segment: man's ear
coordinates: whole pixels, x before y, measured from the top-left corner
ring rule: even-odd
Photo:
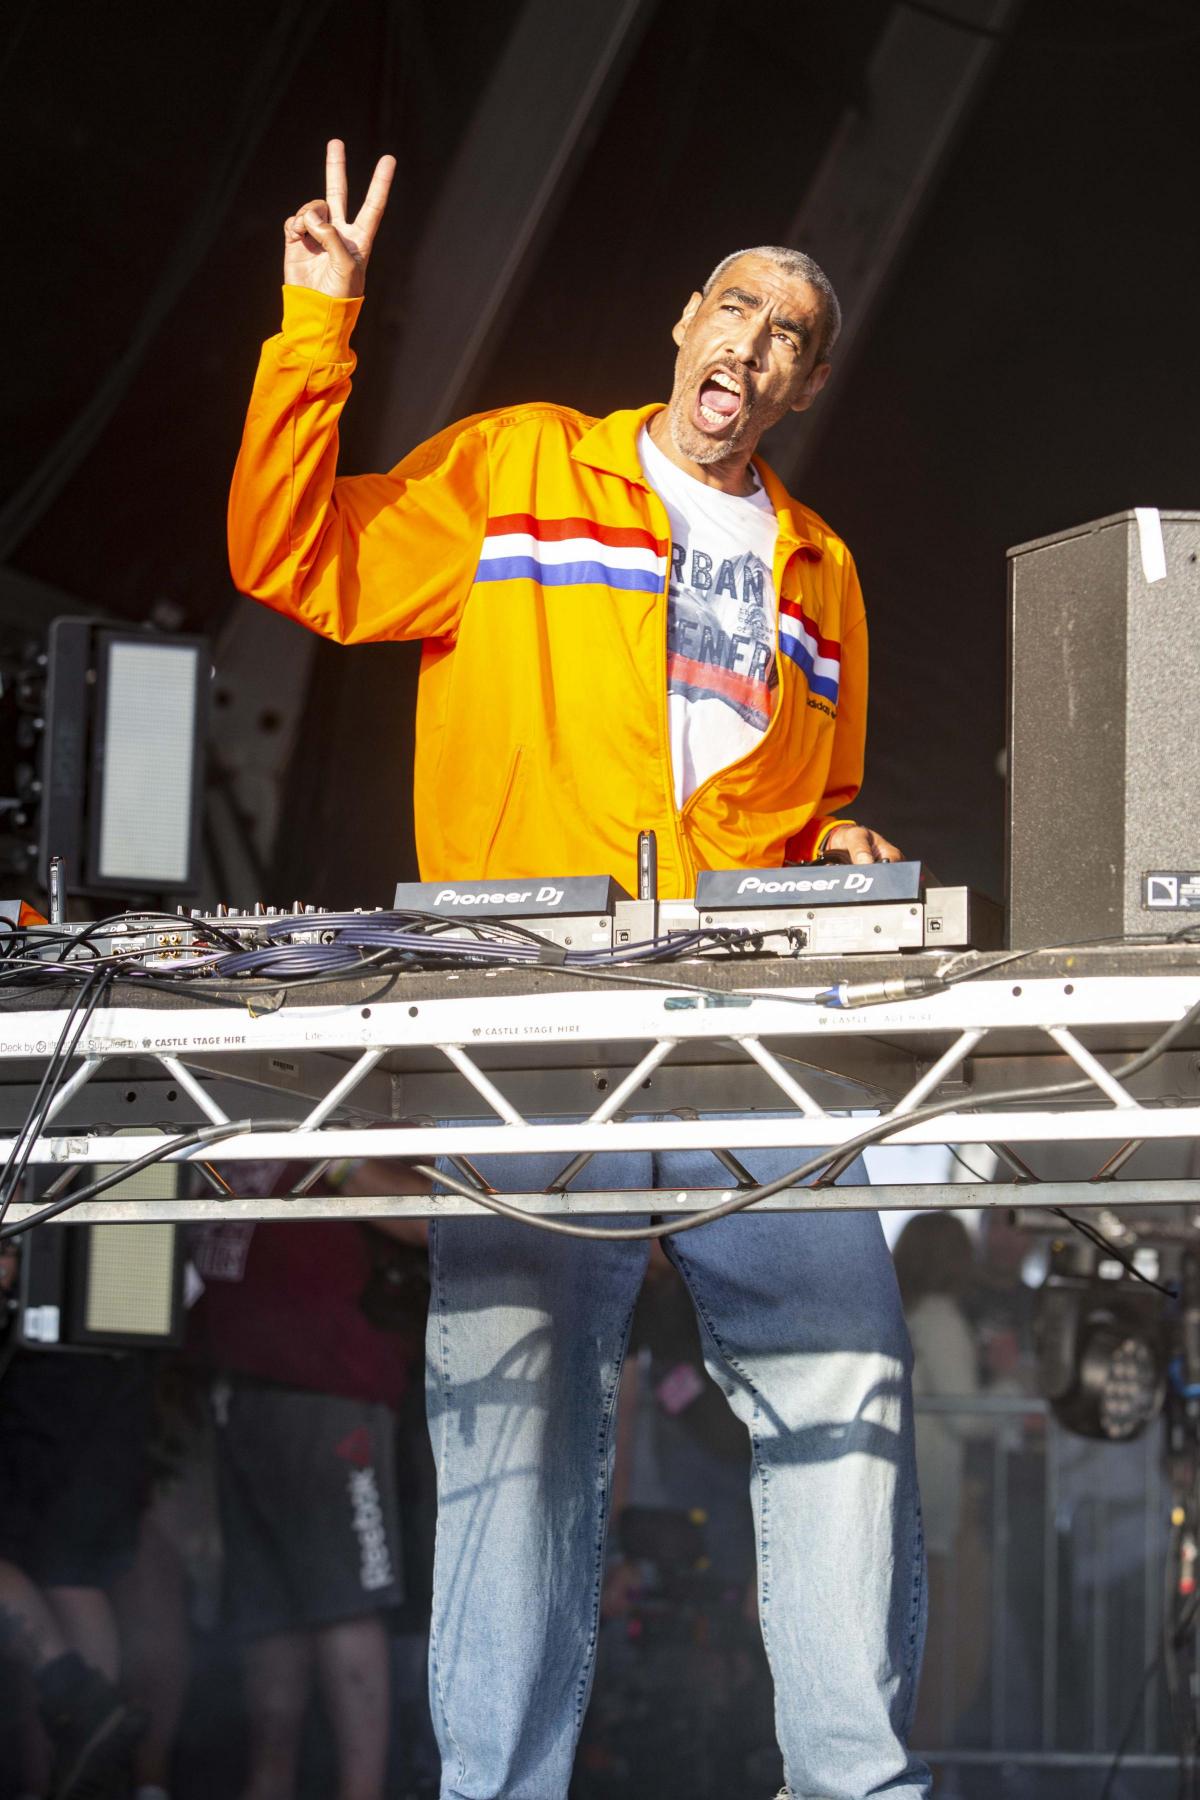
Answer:
[[[825,385],[831,371],[831,364],[827,362],[816,364],[810,372],[796,398],[791,405],[791,410],[800,411],[806,410],[814,401]]]
[[[686,305],[680,318],[672,329],[672,337],[677,347],[681,346],[687,329],[695,315],[702,301],[702,294],[697,290],[692,295]]]

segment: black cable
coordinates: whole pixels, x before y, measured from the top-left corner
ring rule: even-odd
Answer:
[[[65,1075],[66,1069],[107,985],[106,978],[93,976],[91,982],[80,988],[66,1017],[58,1040],[47,1062],[27,1118],[15,1137],[0,1182],[0,1223],[6,1214],[13,1195],[25,1172],[33,1147],[45,1124],[51,1105]],[[82,1013],[72,1037],[71,1027],[82,1006]]]
[[[492,1210],[539,1229],[586,1238],[658,1238],[696,1227],[752,1206],[815,1173],[837,1157],[882,1141],[914,1124],[956,1111],[972,1111],[988,1103],[989,1097],[964,1101],[960,1096],[885,1119],[770,1182],[738,1193],[731,1201],[688,1218],[625,1231],[582,1227],[534,1215],[470,1188],[422,1163],[414,1165],[419,1171]],[[587,969],[562,970],[573,977],[619,985],[634,984],[700,994],[719,1005],[760,996],[761,990],[748,995],[665,978],[634,976],[629,971]],[[1114,1071],[1114,1079],[1125,1080],[1147,1067],[1200,1018],[1199,1001],[1144,1050]],[[1042,1101],[1088,1091],[1095,1085],[1086,1077],[1077,1080],[1010,1090],[1004,1097],[1010,1104]],[[811,997],[781,994],[769,997],[812,1005]],[[985,973],[986,969],[965,971],[953,979],[968,979]],[[175,991],[189,991],[187,984],[157,983]],[[1019,952],[1001,961],[1012,960],[1032,952]],[[1120,1260],[1120,1251],[1102,1241]],[[283,985],[307,985],[307,980]],[[538,965],[557,970],[561,965]]]
[[[900,1115],[893,1114],[766,1183],[737,1192],[729,1201],[677,1220],[628,1229],[581,1226],[532,1213],[472,1187],[425,1162],[412,1163],[416,1172],[504,1217],[556,1234],[599,1241],[658,1239],[691,1230],[749,1208],[817,1173],[832,1161],[879,1143],[915,1124],[951,1113],[975,1111],[991,1102],[992,1095],[963,1100],[961,1096],[919,1107]],[[1144,1050],[1112,1072],[1116,1080],[1125,1080],[1161,1055],[1182,1031],[1200,1018],[1200,1000],[1181,1019],[1170,1026]],[[1035,1102],[1089,1090],[1094,1085],[1088,1077],[1079,1080],[1010,1090],[1004,1097],[1010,1103]]]
[[[964,1101],[960,1096],[889,1117],[768,1183],[738,1193],[731,1201],[687,1218],[639,1228],[609,1230],[579,1226],[535,1215],[466,1186],[424,1164],[413,1165],[421,1172],[495,1212],[540,1229],[564,1235],[596,1239],[635,1239],[664,1237],[711,1222],[751,1206],[819,1171],[835,1158],[882,1141],[912,1125],[956,1111],[973,1111],[988,1103],[991,1096]],[[1115,1080],[1124,1080],[1148,1066],[1200,1018],[1199,1002],[1164,1030],[1146,1049],[1113,1071]],[[1086,1077],[1077,1080],[1010,1090],[1004,1097],[1010,1104],[1041,1101],[1089,1091],[1094,1084]],[[608,971],[582,970],[571,973],[620,984],[633,980],[638,984],[697,991],[712,999],[728,1002],[731,997],[722,990]]]
[[[946,1146],[954,1160],[973,1178],[975,1184],[989,1185],[990,1178],[973,1167],[961,1154],[958,1148],[952,1144]]]
[[[163,1141],[141,1157],[123,1164],[110,1174],[64,1195],[21,1220],[0,1227],[0,1242],[15,1237],[99,1194],[182,1149],[218,1142],[230,1137],[272,1131],[294,1131],[298,1122],[294,1119],[270,1120],[246,1119],[207,1126]]]
[[[181,945],[144,943],[132,948],[120,943],[121,935],[149,936],[157,919],[181,929],[177,916],[149,911],[108,916],[75,933],[43,929],[21,933],[26,951],[63,944],[69,959],[55,964],[35,955],[9,956],[8,979],[23,969],[69,968],[70,951],[86,950],[96,958],[93,939],[105,932],[111,941],[99,964],[142,980],[147,958],[166,965],[153,971],[186,986],[197,980],[210,987],[217,979],[267,978],[274,985],[289,981],[331,979],[358,971],[365,961],[377,966],[394,961],[397,970],[483,963],[517,966],[556,958],[572,966],[624,966],[631,961],[674,961],[703,952],[714,942],[733,949],[758,942],[758,934],[701,928],[670,933],[667,937],[600,949],[570,949],[548,945],[543,935],[510,921],[488,919],[465,921],[419,911],[377,909],[373,912],[252,918],[226,929],[207,920],[192,929],[192,935],[203,940],[188,953]],[[227,954],[213,947],[218,938]]]
[[[1179,1507],[1180,1523],[1176,1525],[1173,1518],[1168,1548],[1163,1629],[1163,1647],[1168,1659],[1168,1685],[1172,1719],[1178,1737],[1180,1760],[1177,1793],[1181,1800],[1195,1800],[1197,1788],[1197,1745],[1196,1644],[1191,1644],[1190,1668],[1185,1681],[1181,1653],[1188,1643],[1187,1607],[1182,1609],[1173,1628],[1170,1614],[1180,1598],[1176,1565],[1185,1532],[1194,1529],[1200,1504],[1199,1479],[1193,1445],[1190,1473],[1188,1504]]]
[[[1129,1748],[1151,1681],[1167,1656],[1167,1641],[1171,1638],[1182,1639],[1194,1621],[1200,1602],[1200,1596],[1193,1596],[1172,1631],[1167,1617],[1163,1640],[1157,1652],[1144,1669],[1139,1688],[1112,1761],[1108,1768],[1098,1800],[1110,1800],[1113,1785],[1123,1760]]]
[[[1179,1298],[1178,1289],[1159,1282],[1138,1269],[1135,1263],[1125,1255],[1124,1250],[1089,1223],[1070,1214],[1062,1207],[1055,1206],[1048,1209],[1067,1223],[1110,1258],[1118,1262],[1128,1274],[1172,1300]]]
[[[1114,1260],[1118,1261],[1128,1274],[1154,1288],[1168,1298],[1178,1299],[1178,1290],[1158,1282],[1137,1268],[1135,1263],[1124,1254],[1123,1249],[1086,1221],[1077,1218],[1061,1207],[1055,1206],[1048,1209],[1077,1231]],[[975,1182],[986,1185],[989,1179],[970,1164],[961,1154],[956,1146],[949,1143],[946,1147],[955,1161],[973,1177]],[[1030,1186],[1036,1190],[1037,1182],[1030,1182]]]
[[[158,921],[176,930],[194,930],[194,922],[187,918],[156,909],[146,909],[109,915],[88,923],[77,933],[63,933],[63,937],[69,943],[89,946],[92,938],[115,926],[154,928],[154,922]],[[206,918],[203,925],[205,934],[221,939],[233,950],[238,951],[245,948],[233,932]],[[43,941],[47,935],[46,927],[38,927],[38,941]]]
[[[1033,946],[1001,953],[980,964],[958,971],[953,966],[966,958],[988,953],[969,949],[957,952],[937,971],[938,979],[950,985],[984,976],[998,969],[1041,955],[1115,946],[1135,948],[1143,946],[1182,944],[1190,942],[1190,934],[1200,929],[1200,923],[1186,925],[1172,932],[1108,934],[1091,938]]]
[[[423,948],[433,950],[433,967],[460,956],[468,966],[485,959],[498,968],[507,964],[500,952],[505,941],[530,951],[530,956],[514,956],[507,966],[519,967],[533,961],[532,952],[547,949],[541,936],[508,920],[459,921],[413,910],[377,912],[321,915],[311,924],[305,915],[252,922],[266,942],[248,946],[232,931],[206,921],[203,929],[222,940],[233,957],[249,959],[244,972],[254,980],[237,979],[226,958],[207,957],[181,969],[177,976],[147,973],[132,953],[113,952],[101,961],[106,968],[124,968],[141,983],[198,999],[200,985],[211,991],[223,976],[240,1001],[259,979],[275,993],[342,978],[368,964],[378,973],[391,968],[395,977],[424,965]],[[629,950],[666,961],[707,954],[698,939],[708,935],[735,957],[751,944],[727,940],[726,932],[714,930],[610,952],[567,952],[562,963],[539,960],[538,966],[576,979],[694,992],[729,1004],[729,994],[763,991],[715,989],[703,984],[633,974],[622,965]],[[915,978],[922,993],[976,979],[1039,954],[1111,944],[1179,943],[1200,927],[1188,925],[1170,934],[1120,934],[1007,952],[967,967],[956,966],[979,952],[960,952],[929,977]],[[283,937],[306,928],[312,932],[330,930],[360,944],[379,944],[369,953],[338,954],[337,945],[277,945],[275,954],[320,957],[329,964],[289,977],[284,970],[253,966],[271,953],[275,930]],[[178,926],[177,916],[142,911],[93,922],[81,934],[60,934],[64,944],[90,948],[90,937],[105,927],[160,918]],[[893,983],[850,984],[854,1004],[889,1003],[910,996],[890,990],[913,985],[910,980]],[[27,958],[15,970],[10,947],[7,973],[0,973],[0,982],[19,980],[23,969],[76,975],[70,964]],[[476,948],[434,945],[429,940],[468,924],[478,935]],[[829,1000],[835,989],[819,997],[781,993],[765,996],[804,1006]],[[394,964],[388,962],[388,937],[401,927],[403,941],[390,946],[399,952]],[[590,957],[611,954],[611,967],[595,968]],[[38,927],[37,941],[46,942],[47,929]],[[863,987],[872,991],[864,997],[855,990]],[[587,956],[587,967],[573,960]]]
[[[671,977],[651,977],[615,968],[611,970],[555,964],[537,964],[538,974],[546,973],[622,987],[632,985],[703,996],[716,1005],[739,1005],[750,999],[761,999],[808,1007],[818,1006],[816,997],[766,989],[725,989]]]

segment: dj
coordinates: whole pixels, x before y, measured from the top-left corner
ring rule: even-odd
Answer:
[[[241,589],[338,642],[423,638],[417,711],[416,836],[423,880],[611,873],[633,890],[637,831],[656,831],[661,895],[691,896],[698,868],[775,867],[790,859],[895,860],[900,853],[877,833],[840,816],[861,781],[866,695],[866,635],[859,584],[846,546],[753,456],[762,433],[789,411],[809,408],[827,379],[839,308],[826,276],[799,252],[769,248],[736,253],[688,301],[672,333],[678,349],[671,400],[594,421],[557,404],[519,405],[453,424],[385,474],[337,478],[338,420],[355,362],[349,343],[395,163],[382,159],[357,217],[349,217],[344,147],[329,144],[325,194],[285,221],[283,331],[265,344],[232,489],[231,567]],[[805,1800],[919,1800],[929,1773],[905,1748],[924,1633],[924,1567],[912,1449],[907,1342],[889,1255],[875,1214],[836,1211],[732,1217],[665,1243],[697,1308],[711,1372],[751,1434],[763,1634],[772,1668],[788,1795]],[[563,1800],[593,1673],[609,1488],[614,1403],[629,1322],[647,1258],[644,1242],[586,1243],[476,1218],[431,1226],[430,1417],[440,1485],[430,1690],[443,1759],[442,1800]],[[602,1189],[726,1186],[729,1178],[707,1153],[593,1158],[578,1185]],[[494,1183],[527,1192],[556,1173],[556,1158],[503,1159],[488,1168]],[[742,1153],[762,1180],[795,1166],[796,1152]]]

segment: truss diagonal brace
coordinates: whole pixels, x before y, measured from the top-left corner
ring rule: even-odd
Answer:
[[[905,1114],[916,1109],[929,1094],[935,1091],[948,1074],[960,1065],[986,1034],[986,1028],[969,1028],[962,1033],[930,1067],[893,1109],[895,1115]]]
[[[763,1070],[780,1090],[806,1116],[812,1118],[823,1118],[827,1116],[824,1109],[782,1065],[774,1053],[768,1050],[757,1037],[743,1036],[735,1039]]]
[[[461,1047],[453,1044],[442,1044],[441,1051],[471,1086],[506,1123],[516,1126],[523,1126],[527,1123],[517,1110],[478,1067]]]
[[[1067,1028],[1060,1026],[1048,1026],[1048,1034],[1082,1071],[1120,1108],[1128,1110],[1141,1110],[1140,1103],[1123,1088],[1119,1081],[1073,1035]]]
[[[621,1108],[625,1100],[635,1092],[676,1045],[679,1040],[665,1039],[657,1041],[637,1064],[595,1110],[588,1121],[593,1124],[608,1122]],[[585,1152],[573,1158],[548,1185],[547,1192],[562,1192],[591,1158],[594,1152]]]
[[[1120,1171],[1143,1146],[1144,1139],[1133,1139],[1125,1143],[1106,1160],[1091,1178],[1093,1182],[1113,1181]]]
[[[158,1061],[184,1090],[211,1122],[220,1125],[229,1123],[229,1117],[203,1086],[177,1058],[159,1054]]]
[[[320,1125],[382,1059],[386,1053],[386,1047],[381,1046],[364,1051],[360,1057],[300,1124],[298,1130],[311,1130]]]
[[[50,1122],[87,1083],[103,1063],[102,1057],[86,1057],[78,1070],[60,1088],[47,1110],[43,1127]]]

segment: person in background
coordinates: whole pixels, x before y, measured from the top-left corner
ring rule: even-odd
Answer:
[[[242,1643],[250,1751],[242,1800],[293,1800],[311,1679],[315,1672],[336,1743],[336,1800],[383,1800],[389,1733],[389,1653],[385,1615],[402,1597],[394,1457],[395,1414],[418,1365],[427,1289],[420,1227],[387,1220],[398,1257],[376,1228],[328,1219],[206,1227],[192,1244],[193,1262],[206,1287],[190,1317],[190,1348],[212,1370],[218,1488],[225,1551],[225,1620]],[[278,1168],[262,1167],[257,1186],[267,1194],[285,1178]],[[249,1191],[247,1164],[236,1175],[241,1193]]]
[[[122,1782],[145,1719],[118,1688],[120,1661],[117,1631],[107,1589],[133,1558],[146,1481],[145,1447],[150,1385],[145,1356],[20,1348],[11,1338],[0,1349],[0,1655],[31,1684],[41,1729],[26,1732],[23,1754],[31,1794],[47,1793],[54,1800],[104,1800],[110,1793],[125,1798]],[[7,1250],[0,1259],[0,1298],[16,1291],[18,1254]]]
[[[894,1247],[894,1261],[914,1354],[913,1387],[916,1410],[916,1444],[929,1579],[929,1622],[923,1674],[914,1723],[914,1741],[928,1749],[942,1744],[954,1719],[972,1696],[986,1661],[986,1633],[970,1615],[981,1588],[979,1563],[984,1549],[968,1512],[965,1483],[966,1453],[973,1423],[968,1412],[922,1411],[922,1399],[972,1400],[980,1388],[977,1343],[963,1303],[974,1276],[973,1242],[964,1224],[951,1213],[929,1212],[916,1215],[905,1224]]]
[[[177,1757],[177,1739],[188,1699],[193,1667],[193,1629],[213,1625],[219,1565],[219,1537],[206,1383],[177,1356],[162,1360],[158,1373],[150,1450],[151,1492],[140,1522],[135,1558],[113,1585],[111,1595],[120,1632],[124,1681],[131,1696],[146,1715],[146,1729],[133,1750],[134,1800],[170,1800]]]

